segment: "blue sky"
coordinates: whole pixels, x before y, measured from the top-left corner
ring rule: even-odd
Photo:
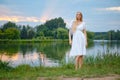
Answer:
[[[71,21],[75,19],[75,15],[77,11],[81,11],[83,14],[83,19],[85,23],[86,21],[86,26],[87,30],[95,32],[102,32],[111,30],[115,30],[119,29],[120,31],[120,0],[0,0],[0,25],[3,25],[5,22],[10,21],[16,22],[18,24],[23,24],[27,25],[28,24],[32,26],[35,26],[43,23],[47,20],[58,17],[62,17],[68,25],[69,25]]]

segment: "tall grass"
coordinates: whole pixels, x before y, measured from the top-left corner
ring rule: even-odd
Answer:
[[[120,53],[114,52],[116,53],[105,53],[107,54],[103,53],[102,54],[100,53],[99,52],[97,56],[85,56],[83,62],[84,64],[82,65],[87,66],[98,66],[96,67],[104,66],[102,67],[107,66],[112,66],[116,67],[120,66]],[[62,66],[67,68],[71,68],[75,67],[73,65],[76,63],[72,60],[74,60],[74,58],[70,58],[67,65],[65,62],[65,60],[62,60],[61,63]]]
[[[9,71],[12,69],[13,69],[9,64],[10,62],[8,60],[8,62],[0,60],[0,70],[4,70]]]
[[[17,77],[17,80],[25,80],[23,79],[35,80],[39,77],[53,77],[62,76],[67,77],[65,76],[70,77],[92,77],[99,76],[103,75],[116,74],[120,75],[120,54],[118,53],[107,53],[109,54],[104,54],[96,56],[97,57],[90,56],[86,56],[84,59],[84,63],[82,68],[76,71],[74,68],[74,64],[73,62],[66,64],[64,63],[63,62],[61,66],[57,67],[46,67],[40,66],[36,67],[32,67],[28,65],[21,65],[17,67],[12,69],[11,71],[7,72],[6,70],[8,70],[12,68],[8,65],[8,63],[6,62],[2,62],[1,60],[0,65],[0,70],[3,70],[0,73],[0,78],[11,79],[16,80]],[[5,68],[5,72],[4,70]]]
[[[104,65],[102,66],[106,65],[110,65],[114,66],[112,65],[119,66],[120,66],[120,54],[118,53],[109,53],[105,54],[101,54],[100,56],[100,54],[95,57],[91,56],[85,57],[84,62],[85,64],[90,65]]]

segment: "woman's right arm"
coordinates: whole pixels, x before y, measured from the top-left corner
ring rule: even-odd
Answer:
[[[70,26],[65,26],[68,28],[69,32],[68,36],[69,34],[69,44],[71,45],[72,44],[72,40],[71,35],[72,37],[71,33],[71,29],[73,24],[73,20],[72,20],[69,25]]]

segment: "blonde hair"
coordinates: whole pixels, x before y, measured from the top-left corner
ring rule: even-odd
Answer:
[[[73,33],[76,29],[76,23],[75,25],[76,21],[77,21],[80,20],[82,23],[83,19],[83,16],[81,12],[77,12],[76,15],[76,19],[77,20],[73,22],[72,27],[72,31]],[[78,19],[77,15],[80,15],[81,16],[80,19]]]
[[[80,20],[79,19],[78,20],[77,15],[80,15],[81,16],[80,21],[82,22],[83,20],[83,16],[81,12],[77,12],[76,14],[76,21]]]

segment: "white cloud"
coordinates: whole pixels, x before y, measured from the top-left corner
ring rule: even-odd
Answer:
[[[120,6],[116,6],[118,7],[113,7],[101,8],[97,8],[97,10],[101,10],[108,11],[115,11],[120,12]]]
[[[0,21],[7,21],[20,22],[43,22],[43,20],[39,18],[31,16],[30,17],[20,16],[9,16],[4,15],[0,16]]]
[[[120,6],[118,7],[113,7],[105,8],[105,10],[112,11],[120,11]]]
[[[29,16],[25,17],[27,16],[22,16],[22,13],[20,12],[11,10],[11,9],[4,5],[0,5],[0,21],[7,21],[20,22],[44,22],[44,20],[37,17],[31,16]]]

